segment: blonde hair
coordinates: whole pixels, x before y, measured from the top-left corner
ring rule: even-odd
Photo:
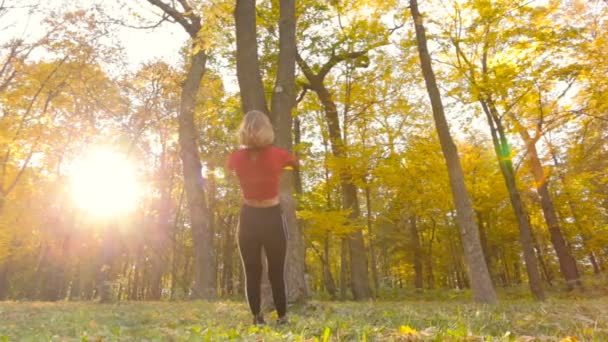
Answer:
[[[267,115],[260,111],[256,110],[253,110],[246,113],[239,128],[239,136],[240,144],[246,147],[255,148],[267,146],[272,144],[274,140],[274,132],[273,127]]]

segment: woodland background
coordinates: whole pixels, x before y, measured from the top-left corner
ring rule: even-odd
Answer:
[[[461,291],[479,302],[492,303],[513,294],[540,299],[569,290],[580,294],[605,292],[608,252],[608,2],[604,1],[505,1],[501,0],[437,1],[275,1],[180,0],[122,1],[110,9],[106,3],[2,1],[0,6],[0,300],[157,300],[243,298],[243,275],[235,242],[240,196],[237,182],[223,168],[227,155],[238,146],[235,131],[244,111],[255,108],[267,110],[277,129],[277,145],[292,149],[302,162],[300,171],[286,171],[281,195],[290,215],[289,296],[293,302],[307,297],[341,299],[391,299],[421,296],[424,290],[446,298]],[[94,146],[110,146],[135,162],[145,189],[136,210],[124,215],[99,217],[80,209],[70,196],[70,165]],[[130,68],[119,33],[143,30],[158,32],[171,28],[189,34],[173,60],[151,59]],[[29,18],[27,31],[14,34],[12,24]],[[429,71],[421,61],[429,60],[437,84],[434,93]],[[453,170],[461,164],[463,190]],[[452,133],[439,130],[442,114]],[[449,146],[457,147],[458,163],[449,152]],[[420,31],[422,24],[427,31],[424,45]],[[422,16],[413,22],[419,5]]]

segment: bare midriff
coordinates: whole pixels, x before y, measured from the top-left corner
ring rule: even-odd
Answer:
[[[248,206],[260,208],[272,207],[277,205],[280,203],[279,196],[278,196],[268,199],[261,200],[253,199],[249,199],[243,198],[243,203]]]

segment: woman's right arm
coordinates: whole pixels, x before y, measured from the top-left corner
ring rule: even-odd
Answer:
[[[299,164],[298,160],[296,156],[290,152],[286,150],[282,150],[283,167],[286,168],[291,168],[295,170],[299,170]]]

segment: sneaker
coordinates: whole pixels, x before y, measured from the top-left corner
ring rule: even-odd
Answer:
[[[253,317],[253,325],[257,325],[255,326],[262,325],[266,325],[266,323],[262,315],[263,314],[258,314]]]
[[[288,323],[288,320],[286,316],[282,316],[284,317],[279,317],[276,322],[279,325],[284,325]]]

